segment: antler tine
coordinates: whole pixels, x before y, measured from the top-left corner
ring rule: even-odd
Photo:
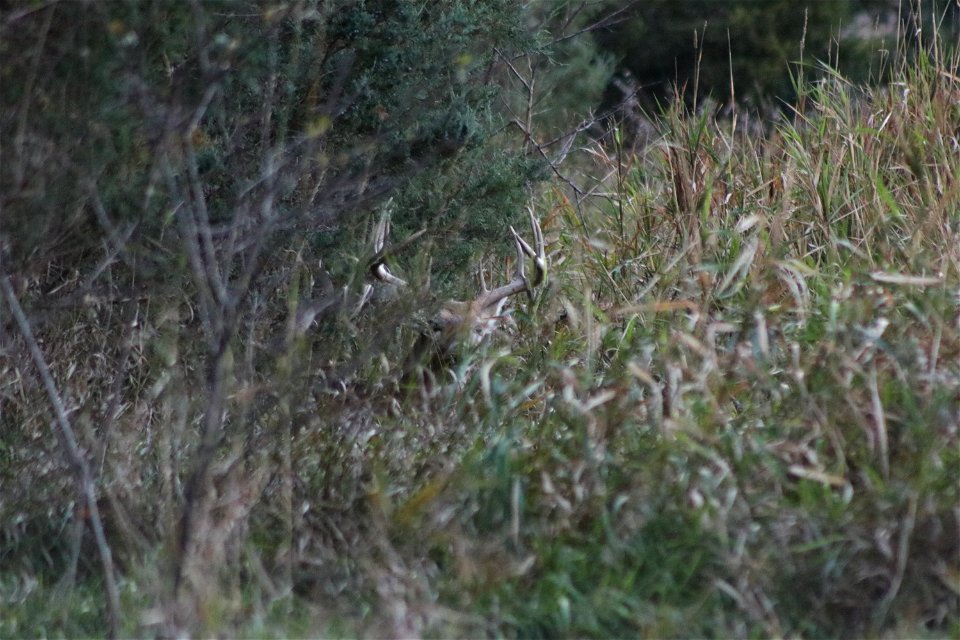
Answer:
[[[517,263],[515,279],[522,280],[528,284],[525,274],[525,255],[532,256],[532,250],[519,234],[515,230],[511,225],[510,230],[513,236],[517,253]]]
[[[483,259],[480,262],[478,273],[482,292],[486,292],[489,290],[486,281],[484,273],[484,268]]]
[[[533,259],[536,272],[532,286],[535,287],[540,285],[546,279],[548,268],[548,264],[545,252],[545,245],[541,226],[534,216],[532,209],[528,208],[528,214],[530,219],[534,242],[534,249],[510,226],[510,229],[518,248],[518,254],[522,263],[522,253]]]
[[[370,270],[373,276],[379,280],[398,287],[407,287],[408,283],[401,278],[391,273],[385,262],[386,255],[385,246],[390,230],[390,214],[389,207],[384,207],[383,213],[373,229],[372,240],[374,255],[370,265]]]
[[[389,211],[385,209],[380,219],[375,225],[373,237],[373,248],[376,255],[383,251],[386,239],[389,235],[390,225],[390,216]]]
[[[535,217],[532,208],[528,208],[528,212],[531,222],[535,243],[536,255],[532,256],[537,273],[537,276],[533,286],[538,286],[544,282],[548,275],[549,265],[545,250],[545,243],[541,226]]]

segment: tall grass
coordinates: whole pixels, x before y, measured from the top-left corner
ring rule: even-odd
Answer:
[[[122,550],[124,630],[131,635],[178,627],[197,634],[590,637],[957,636],[960,632],[960,312],[960,83],[957,54],[936,48],[901,59],[892,84],[879,90],[852,86],[834,73],[800,86],[803,108],[762,134],[740,114],[718,119],[708,106],[693,114],[676,105],[657,118],[658,138],[633,155],[597,143],[579,161],[582,198],[574,202],[563,182],[543,191],[534,202],[552,253],[551,281],[532,304],[518,307],[495,340],[464,353],[431,395],[398,388],[391,377],[412,334],[376,339],[393,343],[352,387],[327,375],[338,360],[363,351],[363,336],[376,334],[376,315],[352,321],[340,354],[314,354],[307,342],[294,345],[269,382],[276,402],[249,408],[240,388],[230,406],[256,413],[255,452],[220,459],[192,580],[202,586],[189,610],[168,604],[171,515],[182,476],[174,457],[191,430],[186,417],[191,395],[178,376],[157,374],[190,357],[179,315],[170,315],[123,358],[141,402],[133,420],[118,422],[110,463],[111,541]],[[102,601],[96,567],[82,562],[76,580],[56,582],[70,552],[71,514],[43,513],[45,491],[20,486],[19,498],[4,500],[5,513],[25,513],[23,525],[5,529],[4,562],[15,569],[0,576],[0,636],[98,634]],[[108,337],[60,335],[66,354],[82,339],[113,355]],[[300,274],[289,275],[286,296],[294,311]],[[11,447],[3,453],[23,470],[34,464]],[[10,411],[30,421],[26,402]],[[66,605],[60,612],[47,605],[56,596]],[[67,357],[59,375],[74,375]]]
[[[466,430],[468,447],[446,460],[448,467],[401,494],[416,504],[417,526],[399,536],[399,544],[438,573],[436,600],[456,610],[478,611],[483,624],[424,613],[426,629],[517,636],[941,636],[960,632],[960,491],[958,286],[960,281],[960,96],[956,58],[935,49],[901,65],[896,83],[880,90],[852,86],[834,73],[803,87],[805,109],[760,136],[742,121],[674,108],[659,118],[660,138],[635,158],[592,147],[593,197],[574,204],[558,186],[539,201],[555,260],[552,289],[531,315],[518,314],[519,333],[501,353],[496,345],[481,355],[465,386],[452,391],[450,422]]]

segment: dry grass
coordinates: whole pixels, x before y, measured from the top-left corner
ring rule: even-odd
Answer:
[[[275,257],[270,285],[257,293],[224,366],[223,434],[199,494],[185,495],[210,398],[189,292],[143,303],[133,317],[95,300],[83,312],[55,314],[36,332],[75,428],[96,469],[108,538],[118,558],[124,634],[441,636],[956,636],[960,629],[960,425],[960,177],[960,87],[957,59],[935,50],[901,62],[896,83],[885,89],[854,88],[835,75],[801,88],[804,110],[760,136],[745,121],[670,110],[657,120],[660,136],[636,156],[593,145],[579,162],[581,195],[573,202],[564,183],[546,189],[535,201],[552,255],[551,282],[532,305],[516,309],[497,339],[464,353],[431,396],[399,387],[394,373],[417,328],[385,329],[384,317],[412,311],[395,302],[311,335],[286,334],[282,349],[264,347],[319,275],[294,251]],[[102,634],[101,574],[84,532],[88,513],[63,499],[75,494],[38,380],[16,336],[5,337],[0,368],[2,410],[0,636]],[[41,281],[23,283],[17,294],[36,310],[44,304]],[[194,500],[189,543],[181,547],[183,503]]]

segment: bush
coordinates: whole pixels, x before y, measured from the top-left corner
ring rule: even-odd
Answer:
[[[651,144],[631,155],[617,131],[610,146],[555,136],[566,116],[540,113],[534,86],[562,91],[565,78],[584,78],[585,95],[599,87],[598,57],[584,44],[556,51],[584,23],[577,6],[347,3],[328,16],[319,4],[242,5],[237,4],[45,4],[5,14],[0,42],[17,44],[3,80],[3,136],[17,151],[4,164],[0,346],[0,636],[124,634],[276,636],[928,636],[957,635],[960,606],[957,505],[959,340],[956,327],[959,93],[955,54],[940,39],[899,49],[891,88],[853,85],[838,73],[797,80],[799,118],[757,126],[739,109],[729,121],[674,101],[657,118]],[[421,285],[461,240],[503,245],[494,216],[509,218],[524,189],[545,233],[553,264],[546,284],[488,319],[502,329],[477,344],[464,339],[422,384],[409,380],[404,362],[439,293]],[[413,284],[406,293],[361,305],[373,248],[367,226],[391,212],[395,237],[385,259]],[[515,264],[483,261],[487,283],[512,278]],[[446,276],[448,289],[466,292],[470,259]],[[394,32],[437,56],[421,59],[389,37]],[[424,252],[409,251],[403,241],[423,227]],[[534,37],[514,29],[525,20],[546,21]],[[417,71],[419,80],[380,74]]]
[[[186,566],[203,542],[194,530],[230,526],[210,516],[209,487],[226,470],[225,453],[239,447],[248,466],[257,451],[279,452],[293,425],[291,392],[304,400],[328,375],[340,382],[362,375],[371,359],[401,348],[395,334],[408,331],[412,309],[432,304],[429,290],[380,309],[376,322],[358,327],[349,314],[360,298],[372,250],[366,240],[371,220],[393,198],[396,241],[423,227],[422,248],[442,244],[434,267],[450,289],[463,279],[474,256],[501,243],[507,226],[520,214],[538,162],[512,152],[522,138],[503,124],[504,59],[537,52],[536,35],[527,32],[529,8],[515,2],[380,2],[189,2],[46,3],[5,12],[2,24],[2,138],[9,142],[0,174],[3,217],[0,253],[4,281],[2,431],[5,482],[3,567],[48,581],[49,577],[97,569],[60,529],[60,523],[98,525],[98,508],[106,514],[106,534],[127,570],[137,567],[147,549],[168,548],[174,579],[156,581],[169,591],[201,590],[207,576]],[[88,469],[79,475],[98,484],[104,503],[69,502],[83,460],[64,458],[48,425],[54,419],[77,431]],[[57,411],[29,365],[34,340],[64,407]],[[15,303],[23,306],[30,333],[12,321]],[[229,584],[236,567],[215,578]],[[404,255],[411,269],[424,263]]]

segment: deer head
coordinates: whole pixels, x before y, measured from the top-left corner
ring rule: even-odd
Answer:
[[[525,292],[532,298],[533,290],[544,283],[547,277],[548,265],[542,230],[532,211],[528,209],[533,241],[533,247],[511,226],[510,231],[516,250],[516,264],[513,278],[507,283],[493,289],[488,289],[481,273],[481,293],[471,301],[447,301],[436,315],[429,321],[430,330],[421,335],[407,360],[406,371],[423,363],[429,353],[433,357],[429,359],[434,363],[448,359],[458,341],[467,339],[476,343],[487,337],[494,330],[506,299]],[[385,262],[388,255],[396,253],[426,231],[421,230],[392,249],[384,249],[389,235],[389,214],[385,213],[375,226],[372,236],[375,254],[370,264],[370,274],[378,281],[401,290],[408,288],[408,283],[391,272]],[[531,278],[526,275],[526,258],[532,259],[534,271]]]

